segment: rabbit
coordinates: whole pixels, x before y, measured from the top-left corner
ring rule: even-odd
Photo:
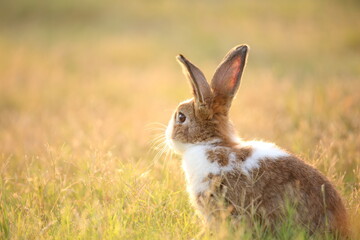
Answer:
[[[187,189],[192,204],[201,216],[209,223],[216,223],[221,217],[218,212],[227,213],[230,218],[235,219],[242,216],[250,216],[249,212],[253,211],[253,215],[272,230],[284,217],[284,211],[289,201],[296,211],[295,220],[312,234],[321,230],[344,236],[348,235],[347,213],[341,198],[331,183],[320,172],[297,157],[271,143],[259,141],[243,141],[237,135],[229,117],[229,111],[233,99],[239,87],[241,78],[247,59],[249,47],[245,45],[239,45],[230,50],[217,68],[210,84],[207,81],[201,70],[194,65],[182,55],[178,55],[177,59],[191,85],[194,97],[179,104],[172,116],[165,131],[166,142],[175,153],[182,155],[182,167],[186,177]]]

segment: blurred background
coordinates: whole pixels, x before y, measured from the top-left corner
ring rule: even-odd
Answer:
[[[170,236],[193,237],[199,227],[192,223],[197,221],[188,205],[179,159],[175,157],[170,161],[150,151],[156,136],[165,128],[155,123],[166,124],[172,112],[179,102],[191,97],[191,91],[175,59],[176,54],[182,53],[200,68],[209,79],[227,51],[236,45],[246,43],[251,47],[239,94],[233,105],[231,115],[240,136],[246,139],[261,139],[274,142],[302,157],[332,179],[345,196],[349,208],[359,208],[360,118],[360,4],[354,0],[254,1],[178,0],[126,1],[64,0],[60,1],[17,0],[0,2],[0,164],[2,213],[1,233],[10,238],[33,237],[41,230],[45,237],[83,233],[103,237],[105,231],[93,220],[114,214],[128,236],[142,236],[152,229],[152,233]],[[184,222],[174,223],[168,232],[160,227],[148,228],[157,218],[161,227],[171,222],[143,209],[157,208],[161,201],[142,205],[132,198],[133,213],[127,207],[111,212],[117,200],[129,195],[126,184],[140,190],[138,176],[147,176],[147,184],[135,197],[139,199],[147,199],[151,190],[158,200],[177,191],[173,206],[162,208],[165,214],[172,213],[175,220],[180,217],[174,209],[184,207]],[[90,208],[100,209],[100,216],[80,217]],[[144,219],[140,212],[146,212],[148,221],[131,225],[135,218]],[[63,216],[68,216],[73,225],[63,229]],[[129,216],[128,226],[124,222],[123,215]],[[90,202],[87,206],[80,201],[85,199]]]

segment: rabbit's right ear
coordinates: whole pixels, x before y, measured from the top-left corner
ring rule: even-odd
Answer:
[[[233,99],[239,87],[241,78],[246,63],[248,48],[250,48],[246,45],[240,45],[230,50],[216,70],[211,83],[211,87],[213,91],[214,95],[214,104],[219,110],[225,114],[227,114],[230,107]]]
[[[184,73],[189,80],[191,84],[193,91],[193,93],[195,100],[196,107],[199,109],[209,109],[210,106],[212,101],[213,96],[212,91],[204,75],[201,71],[200,69],[199,69],[189,61],[182,55],[177,55],[177,59],[182,67]]]

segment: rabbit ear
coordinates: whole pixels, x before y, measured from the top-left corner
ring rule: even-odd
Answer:
[[[240,45],[230,50],[216,70],[211,83],[211,87],[213,91],[214,95],[214,101],[215,105],[223,106],[223,110],[226,115],[231,105],[232,100],[236,93],[239,87],[242,74],[246,62],[247,54],[249,47],[246,45]]]
[[[189,61],[182,55],[177,55],[177,59],[182,67],[184,73],[189,80],[191,84],[193,89],[193,93],[195,100],[196,104],[198,108],[209,107],[211,103],[212,99],[212,95],[213,95],[210,87],[204,75],[201,71],[200,69],[199,69]]]

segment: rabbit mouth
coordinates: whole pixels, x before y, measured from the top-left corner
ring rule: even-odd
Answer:
[[[175,148],[174,140],[172,139],[173,129],[174,120],[172,119],[171,119],[168,124],[165,132],[166,141],[166,145],[171,149],[176,151]]]
[[[174,139],[173,137],[174,119],[172,118],[169,122],[165,132],[166,139],[166,143],[168,147],[176,153],[179,154],[183,154],[189,146],[191,144],[185,143],[183,143]]]

